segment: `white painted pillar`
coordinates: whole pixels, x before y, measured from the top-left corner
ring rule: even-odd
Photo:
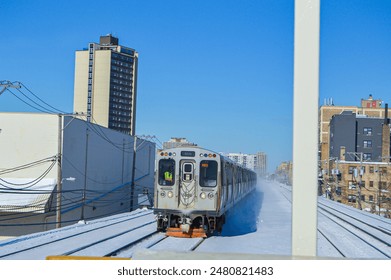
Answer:
[[[295,0],[294,56],[294,90],[293,157],[292,221],[292,256],[317,256],[317,188],[318,180],[317,176],[318,158],[318,129],[319,83],[319,36],[320,0]]]

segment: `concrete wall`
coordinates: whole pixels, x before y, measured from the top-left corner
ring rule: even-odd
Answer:
[[[343,146],[346,148],[346,153],[351,152],[356,152],[356,115],[348,112],[344,112],[343,114],[333,116],[330,123],[330,157],[338,157],[339,159],[340,153],[340,147]]]
[[[135,189],[131,189],[132,184],[134,137],[71,117],[63,117],[62,174],[63,181],[62,192],[62,226],[78,222],[82,217],[82,209],[84,209],[84,219],[88,220],[131,210],[131,202],[133,198],[133,209],[138,207],[137,202],[138,195],[148,189],[150,195],[153,195],[155,144],[145,140],[138,139],[135,170]],[[58,123],[59,116],[55,115],[24,113],[0,113],[0,153],[2,157],[0,163],[0,171],[38,160],[42,158],[57,155]],[[42,214],[32,213],[10,213],[0,212],[0,236],[15,236],[55,228],[56,202],[55,192],[48,202],[50,206],[48,212]],[[44,165],[16,172],[6,176],[16,178],[35,178],[42,174],[48,167]],[[45,178],[57,178],[57,164]],[[67,181],[68,177],[74,177],[75,181]],[[13,224],[22,226],[9,226]]]
[[[57,156],[58,148],[58,116],[45,114],[17,113],[0,113],[0,168],[0,172],[4,170],[40,160],[45,158]],[[2,178],[6,177],[23,178],[35,178],[42,174],[48,167],[51,163],[45,163],[32,168],[24,169],[20,171],[5,174],[0,176]],[[46,176],[50,178],[56,178],[57,170],[57,165]]]

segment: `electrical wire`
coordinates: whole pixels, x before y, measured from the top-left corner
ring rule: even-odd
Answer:
[[[41,108],[45,111],[46,111],[51,114],[58,114],[58,112],[48,109],[36,102],[27,95],[20,90],[21,89],[16,88],[17,91],[19,92],[26,98],[30,101],[34,103],[37,106]]]
[[[36,110],[41,112],[49,114],[54,114],[48,111],[45,111],[38,108],[33,105],[30,104],[21,98],[19,97],[10,90],[7,88],[6,90],[10,92],[11,94],[22,102]]]
[[[56,163],[54,160],[47,170],[45,170],[43,174],[42,174],[37,178],[32,181],[28,182],[29,183],[17,184],[13,183],[0,178],[0,181],[10,185],[17,186],[26,186],[23,188],[18,188],[16,189],[5,185],[1,183],[0,182],[0,186],[1,186],[10,190],[22,190],[30,188],[37,184],[44,179],[49,172],[50,172]]]
[[[23,84],[24,83],[19,82],[26,90],[39,100],[46,105],[51,108],[58,112],[60,112],[66,114],[68,113],[66,112],[65,112],[61,110],[54,107],[47,103],[43,100],[40,98],[35,94],[28,88]]]
[[[57,159],[57,155],[49,157],[36,161],[32,162],[19,166],[7,169],[2,170],[0,171],[0,175],[1,175],[18,171],[32,167],[37,166],[44,163],[51,161],[56,161]]]

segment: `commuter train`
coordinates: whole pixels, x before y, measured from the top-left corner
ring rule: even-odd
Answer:
[[[256,187],[256,173],[219,154],[196,146],[159,150],[156,158],[154,198],[154,212],[157,218],[157,230],[165,231],[167,236],[184,237],[206,237],[216,232],[221,232],[225,219],[226,212]]]

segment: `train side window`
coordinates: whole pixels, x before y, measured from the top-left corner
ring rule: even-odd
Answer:
[[[161,159],[159,162],[159,166],[158,177],[159,185],[168,186],[173,186],[175,182],[175,160],[171,159]]]
[[[204,160],[200,162],[200,186],[203,187],[215,187],[217,184],[217,171],[218,163],[215,161]]]

